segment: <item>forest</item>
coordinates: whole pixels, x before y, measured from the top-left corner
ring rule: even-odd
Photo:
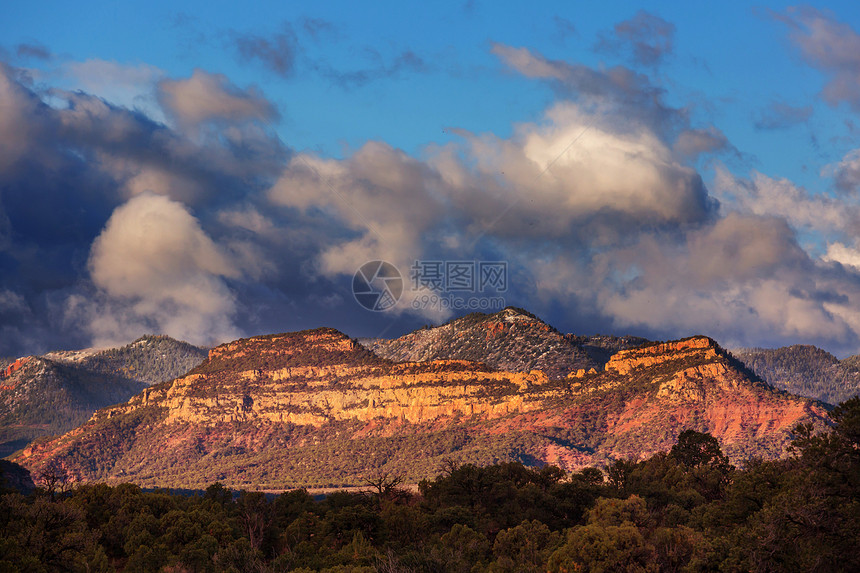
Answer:
[[[776,461],[749,460],[741,467],[732,467],[713,436],[690,430],[682,432],[671,450],[641,461],[618,460],[603,470],[591,467],[570,474],[554,466],[528,467],[514,461],[485,467],[451,462],[438,477],[420,482],[417,493],[403,486],[401,475],[369,476],[363,492],[338,491],[318,498],[301,489],[274,495],[246,491],[232,492],[216,482],[197,494],[163,490],[144,491],[136,485],[68,484],[60,471],[35,476],[39,487],[27,496],[7,489],[0,497],[0,571],[258,572],[321,571],[332,573],[396,572],[751,571],[860,571],[860,396],[832,409],[833,429],[820,433],[810,426],[797,426],[787,457]]]
[[[771,385],[797,395],[809,397],[831,404],[837,404],[860,393],[860,356],[856,355],[840,360],[825,350],[810,345],[796,345],[775,349],[764,349],[758,348],[733,350],[732,354]]]

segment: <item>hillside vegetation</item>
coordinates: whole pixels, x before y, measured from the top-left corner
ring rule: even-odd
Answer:
[[[806,345],[795,345],[776,349],[745,349],[733,350],[732,353],[771,385],[795,394],[812,398],[831,404],[836,404],[856,396],[860,391],[860,357],[854,356],[841,361],[831,354],[817,347]]]
[[[474,313],[452,320],[441,326],[424,328],[392,340],[377,339],[361,341],[370,349],[382,357],[401,362],[444,360],[465,360],[484,363],[499,369],[514,372],[526,372],[537,369],[543,371],[549,378],[561,378],[580,369],[600,368],[601,362],[593,358],[583,345],[583,341],[562,334],[527,311],[513,307],[509,307],[495,314]]]
[[[126,400],[144,388],[145,384],[122,377],[106,375],[70,364],[66,364],[42,358],[32,358],[8,379],[2,381],[4,385],[0,391],[0,455],[6,456],[23,447],[37,437],[53,435],[68,431],[86,422],[96,409]]]
[[[24,447],[35,438],[64,433],[86,422],[96,410],[125,401],[151,384],[176,378],[199,364],[206,356],[206,350],[164,336],[145,336],[128,345],[114,349],[52,352],[40,357],[25,357],[0,363],[0,456],[6,456]]]
[[[88,370],[105,374],[117,375],[149,385],[173,379],[184,374],[200,364],[207,356],[207,350],[163,335],[146,335],[123,347],[104,350],[82,360],[82,366]]]

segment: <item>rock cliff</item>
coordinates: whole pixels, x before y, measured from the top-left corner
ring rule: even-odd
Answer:
[[[530,464],[554,463],[569,469],[608,462],[618,457],[642,457],[670,448],[680,431],[690,428],[713,433],[735,462],[754,455],[782,456],[792,428],[800,422],[824,423],[825,412],[820,404],[775,390],[759,380],[708,337],[698,337],[619,352],[607,363],[605,371],[580,369],[571,376],[555,380],[542,371],[509,372],[466,360],[432,360],[397,363],[380,357],[335,329],[316,330],[243,339],[214,348],[200,366],[178,379],[147,388],[126,403],[98,411],[87,424],[59,438],[30,445],[15,461],[37,473],[47,464],[62,465],[75,480],[135,481],[144,485],[202,487],[216,480],[238,487],[282,487],[360,484],[363,477],[383,471],[402,473],[413,481],[436,474],[448,459],[481,464],[515,458]]]

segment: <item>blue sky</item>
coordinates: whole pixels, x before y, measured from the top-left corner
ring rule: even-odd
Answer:
[[[423,305],[428,296],[485,299],[489,294],[406,289],[397,307],[381,313],[367,312],[351,296],[353,272],[367,260],[389,260],[407,278],[414,261],[505,261],[509,288],[495,298],[527,308],[563,331],[641,335],[666,339],[703,332],[732,347],[813,343],[841,355],[860,352],[860,201],[860,12],[849,2],[807,4],[729,2],[708,8],[688,3],[526,3],[448,2],[415,4],[331,2],[308,4],[171,1],[138,3],[11,3],[0,23],[0,356],[127,341],[146,332],[163,332],[203,344],[259,333],[332,325],[354,336],[392,336],[466,312]]]

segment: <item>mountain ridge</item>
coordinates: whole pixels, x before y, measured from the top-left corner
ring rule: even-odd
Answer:
[[[72,351],[53,351],[40,356],[27,356],[8,361],[0,373],[0,456],[6,456],[38,437],[66,432],[87,421],[97,409],[125,401],[151,384],[180,376],[206,356],[204,351],[187,343],[162,335],[146,335],[124,346],[115,348],[94,348]]]
[[[753,348],[732,350],[731,353],[775,387],[831,404],[838,404],[860,393],[860,356],[851,356],[841,360],[823,349],[810,345],[793,345],[775,349]]]
[[[531,465],[556,464],[566,469],[608,464],[615,459],[644,457],[669,448],[684,429],[711,432],[736,463],[753,456],[772,458],[783,456],[793,428],[799,423],[828,424],[824,406],[777,390],[754,377],[712,339],[699,336],[614,353],[602,371],[581,369],[554,380],[541,371],[509,372],[464,359],[398,363],[377,356],[356,341],[331,328],[240,339],[211,349],[207,359],[185,376],[147,388],[126,403],[97,411],[87,423],[60,437],[31,444],[14,460],[36,472],[57,464],[76,480],[117,482],[130,480],[145,486],[202,487],[217,480],[233,487],[268,489],[354,485],[370,474],[403,474],[415,481],[438,473],[447,461],[483,464],[515,459]]]
[[[634,337],[623,338],[602,336],[588,337],[564,334],[529,312],[515,307],[508,307],[494,314],[474,313],[453,319],[442,325],[420,329],[394,339],[365,339],[360,341],[379,355],[395,361],[411,361],[463,359],[486,363],[496,368],[513,372],[526,372],[540,369],[550,378],[562,378],[578,370],[601,369],[613,351],[638,345],[647,340]]]

